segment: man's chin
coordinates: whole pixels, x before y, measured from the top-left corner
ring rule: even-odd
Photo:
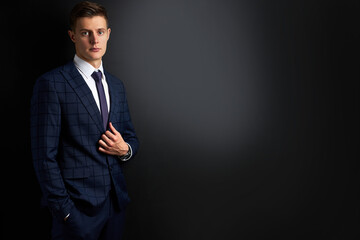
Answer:
[[[93,64],[95,62],[101,61],[102,57],[105,54],[101,53],[94,53],[86,52],[85,54],[81,54],[77,53],[78,56],[82,59],[91,64]]]
[[[98,61],[102,59],[102,55],[98,55],[100,56],[91,56],[89,59],[93,61]]]
[[[93,62],[101,61],[101,59],[102,55],[97,56],[91,55],[87,55],[84,60],[90,63]]]

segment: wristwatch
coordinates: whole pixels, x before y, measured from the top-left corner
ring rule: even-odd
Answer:
[[[129,149],[127,153],[125,155],[121,156],[120,157],[121,160],[127,159],[130,155],[131,154],[130,149]]]
[[[132,152],[131,147],[127,142],[127,144],[129,148],[128,147],[128,152],[124,155],[123,156],[119,156],[119,159],[123,161],[124,161],[128,160],[131,156]]]

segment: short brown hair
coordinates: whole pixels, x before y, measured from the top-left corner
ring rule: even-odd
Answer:
[[[75,5],[71,11],[70,16],[70,29],[74,31],[76,26],[76,22],[78,18],[85,17],[103,16],[107,22],[107,26],[109,25],[108,20],[106,9],[101,5],[97,3],[87,1],[83,1]]]

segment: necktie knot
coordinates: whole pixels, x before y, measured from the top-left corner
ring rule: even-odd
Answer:
[[[100,70],[98,72],[94,71],[91,76],[93,77],[96,82],[101,82],[102,76],[102,74]]]

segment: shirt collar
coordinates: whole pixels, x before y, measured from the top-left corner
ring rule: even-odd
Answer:
[[[75,54],[74,59],[74,63],[75,65],[86,77],[91,78],[91,74],[95,71],[96,71],[100,70],[103,74],[104,77],[104,73],[102,61],[101,62],[100,66],[98,69],[94,68],[91,64],[82,59]]]

